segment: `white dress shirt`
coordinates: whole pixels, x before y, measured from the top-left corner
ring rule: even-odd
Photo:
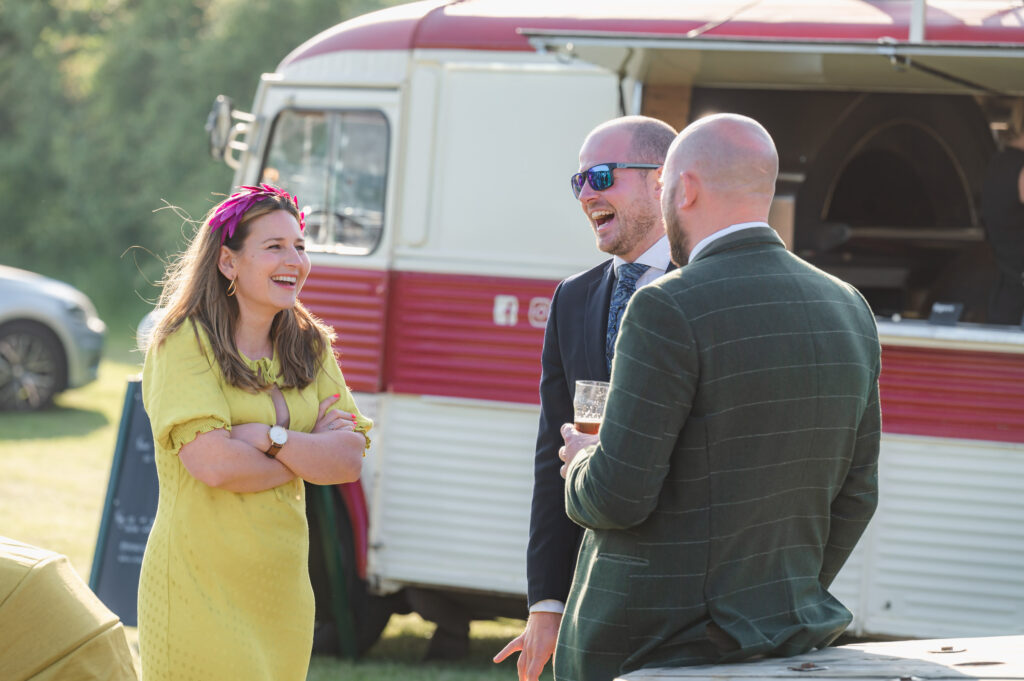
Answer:
[[[670,248],[667,236],[663,236],[657,241],[651,247],[637,258],[634,262],[641,264],[648,265],[648,269],[637,281],[637,289],[653,281],[665,273],[671,261]],[[617,276],[619,267],[627,262],[617,254],[613,259],[613,267]]]
[[[691,251],[688,262],[692,262],[696,258],[698,254],[714,241],[729,234],[745,229],[756,227],[771,227],[765,222],[755,221],[757,222],[748,222],[735,224],[713,233],[697,243]]]

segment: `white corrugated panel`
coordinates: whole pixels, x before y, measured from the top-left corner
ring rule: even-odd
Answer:
[[[353,393],[353,397],[361,414],[373,420],[374,426],[368,435],[371,445],[363,460],[361,477],[364,493],[367,499],[367,503],[372,509],[373,482],[376,478],[377,462],[377,454],[381,449],[377,441],[383,430],[380,426],[380,412],[382,400],[381,394],[359,392]]]
[[[538,407],[456,399],[389,396],[382,401],[380,419],[385,425],[374,444],[377,456],[371,517],[369,570],[377,579],[517,594],[526,592],[525,548],[527,543]]]
[[[851,633],[908,638],[1024,634],[1024,445],[888,435],[883,437],[880,464],[880,504],[872,523],[830,590],[855,614]],[[379,580],[525,594],[525,550],[528,531],[537,407],[464,400],[389,396],[380,401],[378,417],[385,425],[374,440],[374,480],[367,490],[372,496],[370,572]]]
[[[857,632],[905,637],[985,636],[1024,633],[1024,455],[1024,445],[891,435],[883,437],[880,465],[880,504],[869,533],[858,547],[859,561],[849,566],[859,577],[841,574],[834,593],[857,613]],[[840,594],[859,582],[863,591],[847,601]]]

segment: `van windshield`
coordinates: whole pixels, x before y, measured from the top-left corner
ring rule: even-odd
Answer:
[[[380,242],[382,233],[387,172],[388,128],[386,117],[380,111],[319,111],[283,110],[275,120],[262,172],[262,182],[272,183],[298,195],[302,210],[306,213],[306,238],[308,249],[358,255],[370,254]]]

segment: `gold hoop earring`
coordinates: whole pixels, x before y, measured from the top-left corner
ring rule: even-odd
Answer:
[[[231,279],[229,285],[227,289],[227,296],[230,297],[235,295],[236,291],[236,279]]]

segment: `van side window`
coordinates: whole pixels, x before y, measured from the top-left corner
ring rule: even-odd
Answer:
[[[388,153],[388,123],[380,111],[315,111],[285,110],[275,119],[260,181],[274,184],[298,195],[301,209],[305,212],[307,249],[352,255],[370,254],[380,241],[383,223]]]

